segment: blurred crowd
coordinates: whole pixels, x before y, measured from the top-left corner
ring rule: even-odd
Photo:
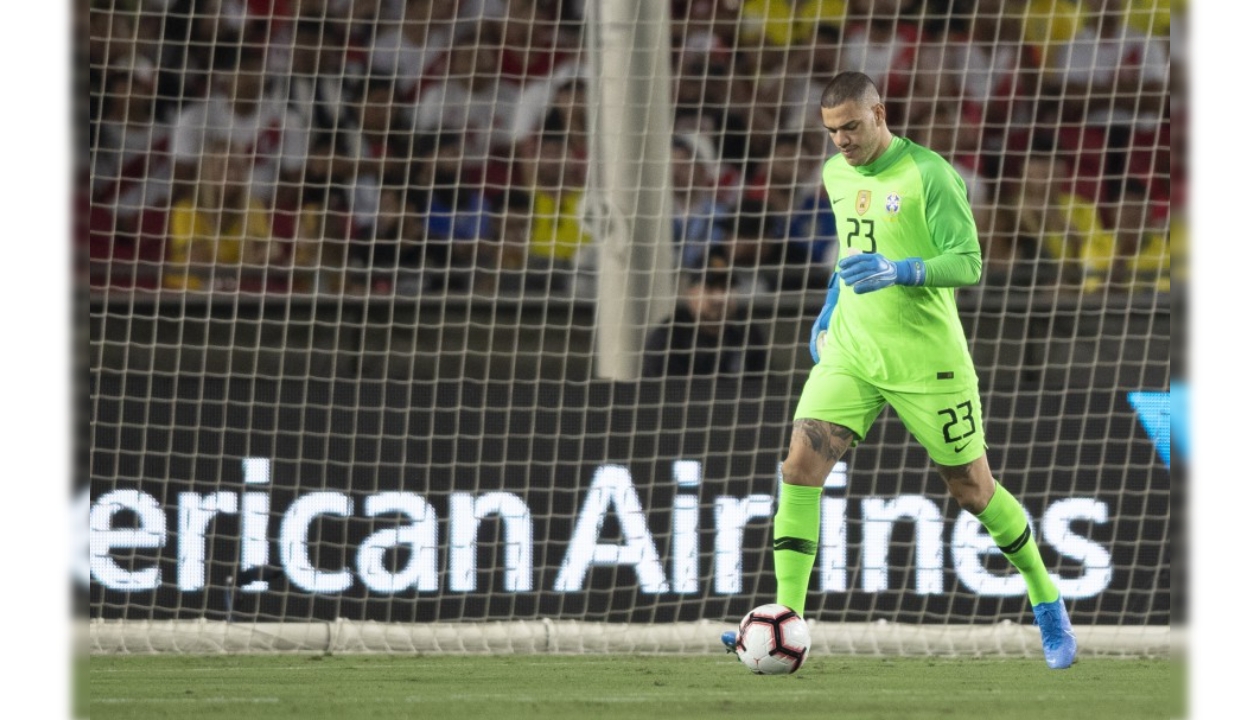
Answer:
[[[584,0],[90,0],[79,12],[86,32],[89,152],[77,180],[84,284],[188,292],[263,292],[412,295],[435,291],[572,293],[599,258],[587,219],[590,68]],[[1183,50],[1171,35],[1184,21],[1184,7],[1166,0],[674,0],[671,4],[674,131],[672,141],[673,241],[680,270],[704,269],[719,253],[735,284],[749,291],[775,292],[825,286],[835,261],[835,224],[821,182],[821,167],[833,151],[817,116],[821,87],[840,69],[858,69],[873,77],[885,93],[892,130],[945,154],[967,184],[985,252],[985,283],[1002,286],[1070,288],[1082,292],[1168,290],[1184,270],[1186,172],[1171,129],[1184,133]]]

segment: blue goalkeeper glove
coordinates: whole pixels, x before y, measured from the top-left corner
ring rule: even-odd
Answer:
[[[809,350],[815,363],[820,362],[820,349],[818,345],[819,335],[829,327],[830,320],[839,298],[839,277],[834,272],[829,282],[825,303],[813,325],[809,343]]]
[[[921,286],[924,282],[926,273],[922,258],[909,258],[897,261],[891,261],[877,253],[861,253],[843,258],[840,262],[838,271],[845,284],[851,286],[856,294],[864,294],[895,285]]]

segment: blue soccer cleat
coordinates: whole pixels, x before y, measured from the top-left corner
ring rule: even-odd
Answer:
[[[1070,667],[1075,660],[1077,649],[1077,642],[1061,596],[1057,601],[1034,605],[1033,610],[1035,621],[1040,631],[1045,659],[1049,669],[1065,669]]]
[[[721,636],[721,641],[728,653],[734,653],[736,650],[736,645],[737,635],[735,631],[724,631]]]

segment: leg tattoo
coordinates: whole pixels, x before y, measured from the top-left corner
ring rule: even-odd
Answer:
[[[853,431],[843,426],[815,419],[803,419],[795,421],[793,428],[793,440],[803,444],[828,461],[833,464],[839,460],[851,445],[854,438]]]

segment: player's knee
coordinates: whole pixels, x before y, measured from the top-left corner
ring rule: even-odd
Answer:
[[[961,507],[974,515],[980,514],[987,505],[991,495],[987,498],[980,491],[978,487],[972,486],[962,487],[952,484],[949,487],[950,494],[958,503]]]
[[[821,487],[834,464],[820,455],[809,453],[793,453],[783,462],[781,470],[783,483],[815,487]]]
[[[986,508],[995,491],[995,484],[991,475],[983,471],[975,462],[969,465],[956,467],[940,466],[940,472],[946,483],[950,495],[964,509],[973,514],[978,514]]]

